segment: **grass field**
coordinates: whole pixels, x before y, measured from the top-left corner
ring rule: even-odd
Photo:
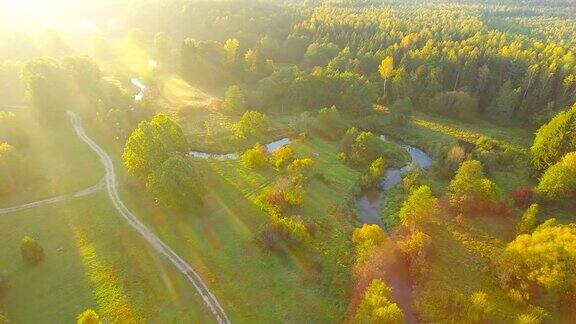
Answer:
[[[262,249],[255,240],[256,235],[268,217],[255,202],[257,194],[280,174],[272,169],[260,172],[255,172],[242,166],[238,161],[202,161],[208,192],[205,205],[188,213],[178,213],[156,206],[139,186],[130,185],[130,180],[123,175],[122,197],[133,211],[178,253],[198,269],[223,304],[232,321],[259,322],[279,321],[298,322],[308,321],[319,322],[332,322],[342,319],[346,301],[340,297],[346,292],[340,275],[349,271],[337,262],[326,262],[319,273],[305,257],[298,253],[287,255],[278,255]],[[313,140],[294,144],[297,154],[305,157],[314,152],[318,154],[317,162],[327,178],[334,182],[329,185],[314,179],[307,187],[307,196],[301,209],[295,212],[305,220],[312,220],[320,224],[318,238],[319,250],[338,261],[340,256],[345,259],[350,249],[347,245],[351,229],[349,219],[333,219],[327,209],[332,204],[338,204],[347,198],[358,177],[357,172],[338,162],[332,145],[320,140]],[[120,161],[116,159],[117,168],[121,168]],[[326,287],[330,281],[334,281],[332,287]],[[331,288],[338,291],[329,294]]]
[[[0,243],[3,247],[0,257],[3,272],[9,280],[10,287],[5,297],[0,302],[1,307],[14,323],[72,322],[76,315],[87,308],[93,308],[108,320],[126,322],[159,321],[163,322],[181,319],[206,322],[212,319],[210,313],[204,309],[201,298],[195,294],[188,281],[165,260],[149,247],[147,243],[121,219],[110,202],[107,195],[103,192],[91,197],[0,216],[0,228],[12,229],[0,237]],[[36,267],[30,267],[23,263],[19,249],[20,238],[25,235],[30,235],[44,247],[45,260]]]
[[[14,122],[20,125],[20,129],[25,134],[26,144],[16,148],[30,166],[32,171],[35,175],[35,181],[14,191],[8,195],[0,196],[0,206],[5,207],[34,201],[77,191],[98,183],[104,177],[104,170],[100,162],[85,144],[79,140],[68,122],[67,117],[62,116],[63,123],[55,127],[49,127],[39,124],[29,108],[14,111],[15,117]]]

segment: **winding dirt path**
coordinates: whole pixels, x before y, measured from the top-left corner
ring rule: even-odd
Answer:
[[[19,211],[52,204],[57,203],[71,199],[79,198],[91,195],[99,191],[105,185],[104,178],[100,182],[92,186],[74,193],[62,195],[46,199],[12,207],[0,208],[0,215]]]
[[[105,180],[108,193],[111,200],[118,211],[128,224],[132,226],[156,251],[164,256],[187,277],[202,297],[204,302],[216,318],[218,323],[230,323],[223,308],[196,271],[185,261],[156,236],[142,223],[138,219],[125,205],[120,198],[117,190],[116,177],[113,163],[109,155],[102,149],[90,138],[86,134],[82,126],[80,118],[73,112],[67,111],[75,131],[82,141],[86,143],[99,157],[106,170]]]

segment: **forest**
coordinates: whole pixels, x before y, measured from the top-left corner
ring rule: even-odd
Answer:
[[[576,51],[576,1],[422,0],[239,0],[53,1],[24,0],[0,4],[0,66],[0,323],[142,323],[146,322],[255,323],[574,323],[576,319]]]

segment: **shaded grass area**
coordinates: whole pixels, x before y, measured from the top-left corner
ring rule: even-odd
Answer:
[[[198,322],[211,322],[212,317],[183,276],[163,258],[158,255],[138,234],[123,221],[109,201],[108,196],[104,192],[92,197],[0,216],[0,228],[4,229],[0,238],[3,248],[0,252],[0,264],[11,285],[5,296],[0,302],[1,306],[13,323],[58,323],[73,322],[76,315],[87,308],[93,308],[107,320],[114,322],[169,322],[179,320]],[[19,245],[23,235],[30,235],[44,247],[45,260],[35,268],[24,264],[20,256]]]
[[[15,116],[13,122],[19,124],[19,132],[25,139],[26,144],[15,146],[18,153],[24,157],[26,163],[29,167],[33,180],[19,188],[15,188],[10,194],[0,196],[0,206],[5,207],[34,201],[81,190],[93,185],[102,179],[104,175],[104,170],[100,162],[85,144],[78,139],[66,117],[63,113],[61,123],[50,125],[43,125],[38,122],[30,108],[25,108],[14,112]]]

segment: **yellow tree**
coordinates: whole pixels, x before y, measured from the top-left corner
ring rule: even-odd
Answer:
[[[386,93],[386,87],[388,78],[391,77],[394,71],[394,65],[393,58],[389,56],[387,56],[387,57],[383,59],[379,66],[379,72],[384,81],[383,84],[383,97],[385,97]]]
[[[226,54],[226,62],[229,66],[233,66],[236,62],[237,53],[239,46],[239,42],[236,38],[232,38],[230,39],[229,39],[224,43],[223,48]]]
[[[102,322],[99,316],[95,311],[91,309],[88,309],[83,312],[77,316],[77,324],[101,324]]]

